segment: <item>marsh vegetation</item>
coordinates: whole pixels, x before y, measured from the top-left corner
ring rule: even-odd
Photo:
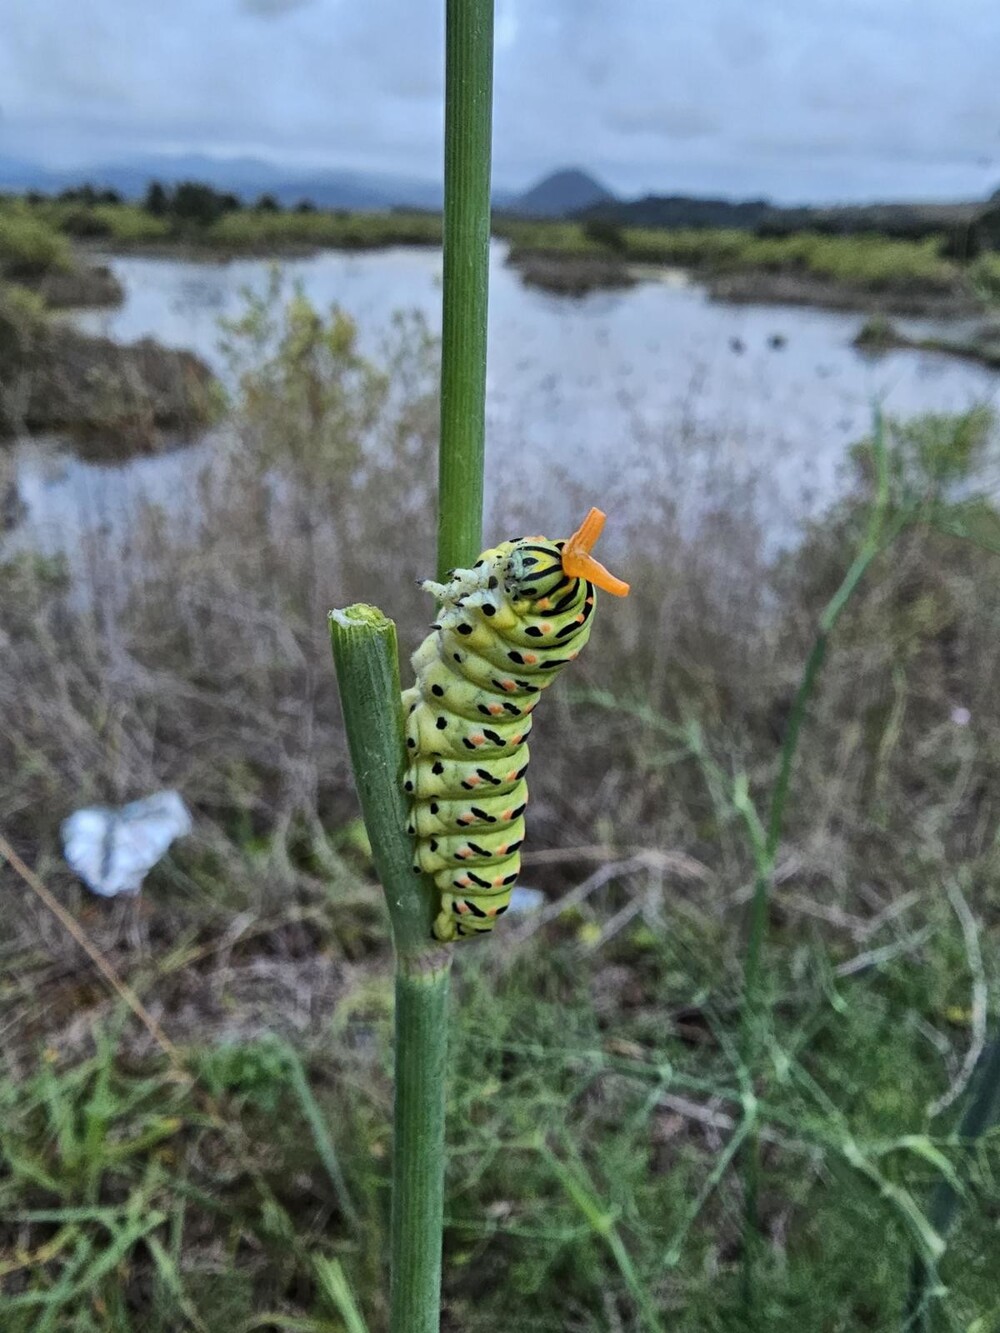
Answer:
[[[153,343],[122,348],[55,326],[47,313],[73,306],[116,306],[126,298],[120,279],[92,250],[209,256],[306,255],[327,248],[352,251],[440,244],[440,219],[431,213],[328,213],[305,206],[285,211],[266,198],[251,207],[202,185],[187,182],[168,191],[152,189],[142,205],[85,188],[60,197],[0,200],[0,356],[3,370],[2,415],[6,431],[71,428],[92,438],[102,434],[109,450],[161,447],[163,428],[188,431],[217,417],[221,400],[204,363]],[[946,232],[912,238],[864,233],[845,235],[803,232],[763,236],[749,230],[628,228],[608,221],[538,222],[496,217],[493,230],[508,246],[508,260],[528,284],[569,296],[632,286],[642,277],[676,267],[691,273],[716,297],[732,302],[810,304],[891,314],[931,314],[946,318],[988,313],[1000,282],[1000,259],[991,246],[992,231],[963,260]],[[993,365],[996,351],[988,335],[964,329],[959,337],[895,335],[892,346],[938,350]]]
[[[980,223],[972,218],[959,229],[929,222],[909,232],[890,227],[874,210],[869,230],[825,225],[821,217],[803,214],[800,227],[765,225],[756,228],[635,226],[597,216],[582,220],[530,220],[498,213],[493,218],[493,235],[510,243],[510,261],[524,272],[526,280],[569,294],[629,281],[652,267],[681,267],[698,275],[720,299],[812,304],[903,313],[963,314],[992,302],[1000,281],[1000,263],[992,214],[985,209]],[[436,213],[399,210],[367,213],[316,209],[306,202],[285,210],[267,196],[249,205],[194,181],[170,188],[152,187],[142,204],[107,198],[96,191],[72,191],[60,198],[9,199],[0,203],[0,267],[3,261],[4,236],[13,237],[33,272],[70,265],[69,240],[121,251],[185,252],[210,256],[285,255],[331,248],[361,250],[397,246],[440,246],[442,221]]]

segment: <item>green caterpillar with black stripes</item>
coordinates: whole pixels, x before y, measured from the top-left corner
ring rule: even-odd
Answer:
[[[528,736],[540,692],[577,655],[590,636],[597,587],[622,597],[630,590],[589,554],[604,526],[605,514],[593,508],[579,530],[567,541],[533,537],[511,540],[484,552],[472,568],[451,570],[448,583],[423,582],[440,604],[437,623],[412,658],[417,683],[403,694],[408,762],[403,786],[411,801],[410,833],[416,838],[415,872],[431,875],[442,897],[432,932],[443,942],[491,930],[508,906],[519,873],[527,800]]]

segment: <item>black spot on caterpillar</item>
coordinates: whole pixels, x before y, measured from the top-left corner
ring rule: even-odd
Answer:
[[[495,919],[506,911],[519,873],[527,794],[528,740],[535,698],[523,707],[508,698],[511,693],[536,696],[586,643],[590,633],[596,585],[621,596],[628,590],[588,554],[603,526],[603,515],[594,509],[568,543],[537,537],[508,541],[483,553],[472,568],[451,571],[445,584],[424,584],[440,603],[435,628],[412,657],[417,684],[403,695],[409,761],[403,787],[411,797],[411,824],[416,830],[416,863],[436,883],[441,905],[434,923],[434,935],[445,942],[492,929]],[[518,665],[518,678],[503,675],[506,661]],[[457,645],[475,634],[475,648]]]

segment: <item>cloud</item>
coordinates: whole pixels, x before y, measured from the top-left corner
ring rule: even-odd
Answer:
[[[521,184],[558,165],[583,161],[621,190],[698,190],[802,198],[984,192],[1000,145],[1000,99],[995,70],[1000,40],[1000,9],[993,0],[826,0],[707,0],[687,8],[657,0],[497,0],[494,163],[500,183]],[[0,66],[5,108],[4,151],[86,164],[141,150],[260,154],[281,164],[341,166],[440,175],[443,78],[443,5],[403,0],[232,0],[207,21],[204,0],[122,6],[121,0],[48,0],[43,7],[7,3]]]
[[[718,132],[722,126],[721,117],[709,108],[692,104],[651,104],[634,101],[630,106],[610,106],[605,117],[605,123],[609,129],[624,135],[649,134],[675,139],[698,138]]]
[[[240,0],[240,7],[250,14],[264,18],[279,18],[294,10],[316,1],[314,0]]]

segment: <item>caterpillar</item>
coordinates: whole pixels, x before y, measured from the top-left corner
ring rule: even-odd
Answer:
[[[425,580],[420,586],[439,601],[438,620],[411,659],[417,683],[402,694],[408,758],[404,782],[411,809],[408,831],[415,839],[415,872],[431,875],[442,898],[432,931],[442,942],[490,930],[507,908],[519,871],[527,801],[528,735],[540,693],[577,654],[590,637],[597,587],[623,597],[630,589],[589,554],[604,527],[605,514],[593,508],[581,526],[567,541],[527,536],[484,551],[471,569],[452,569],[445,584]]]

